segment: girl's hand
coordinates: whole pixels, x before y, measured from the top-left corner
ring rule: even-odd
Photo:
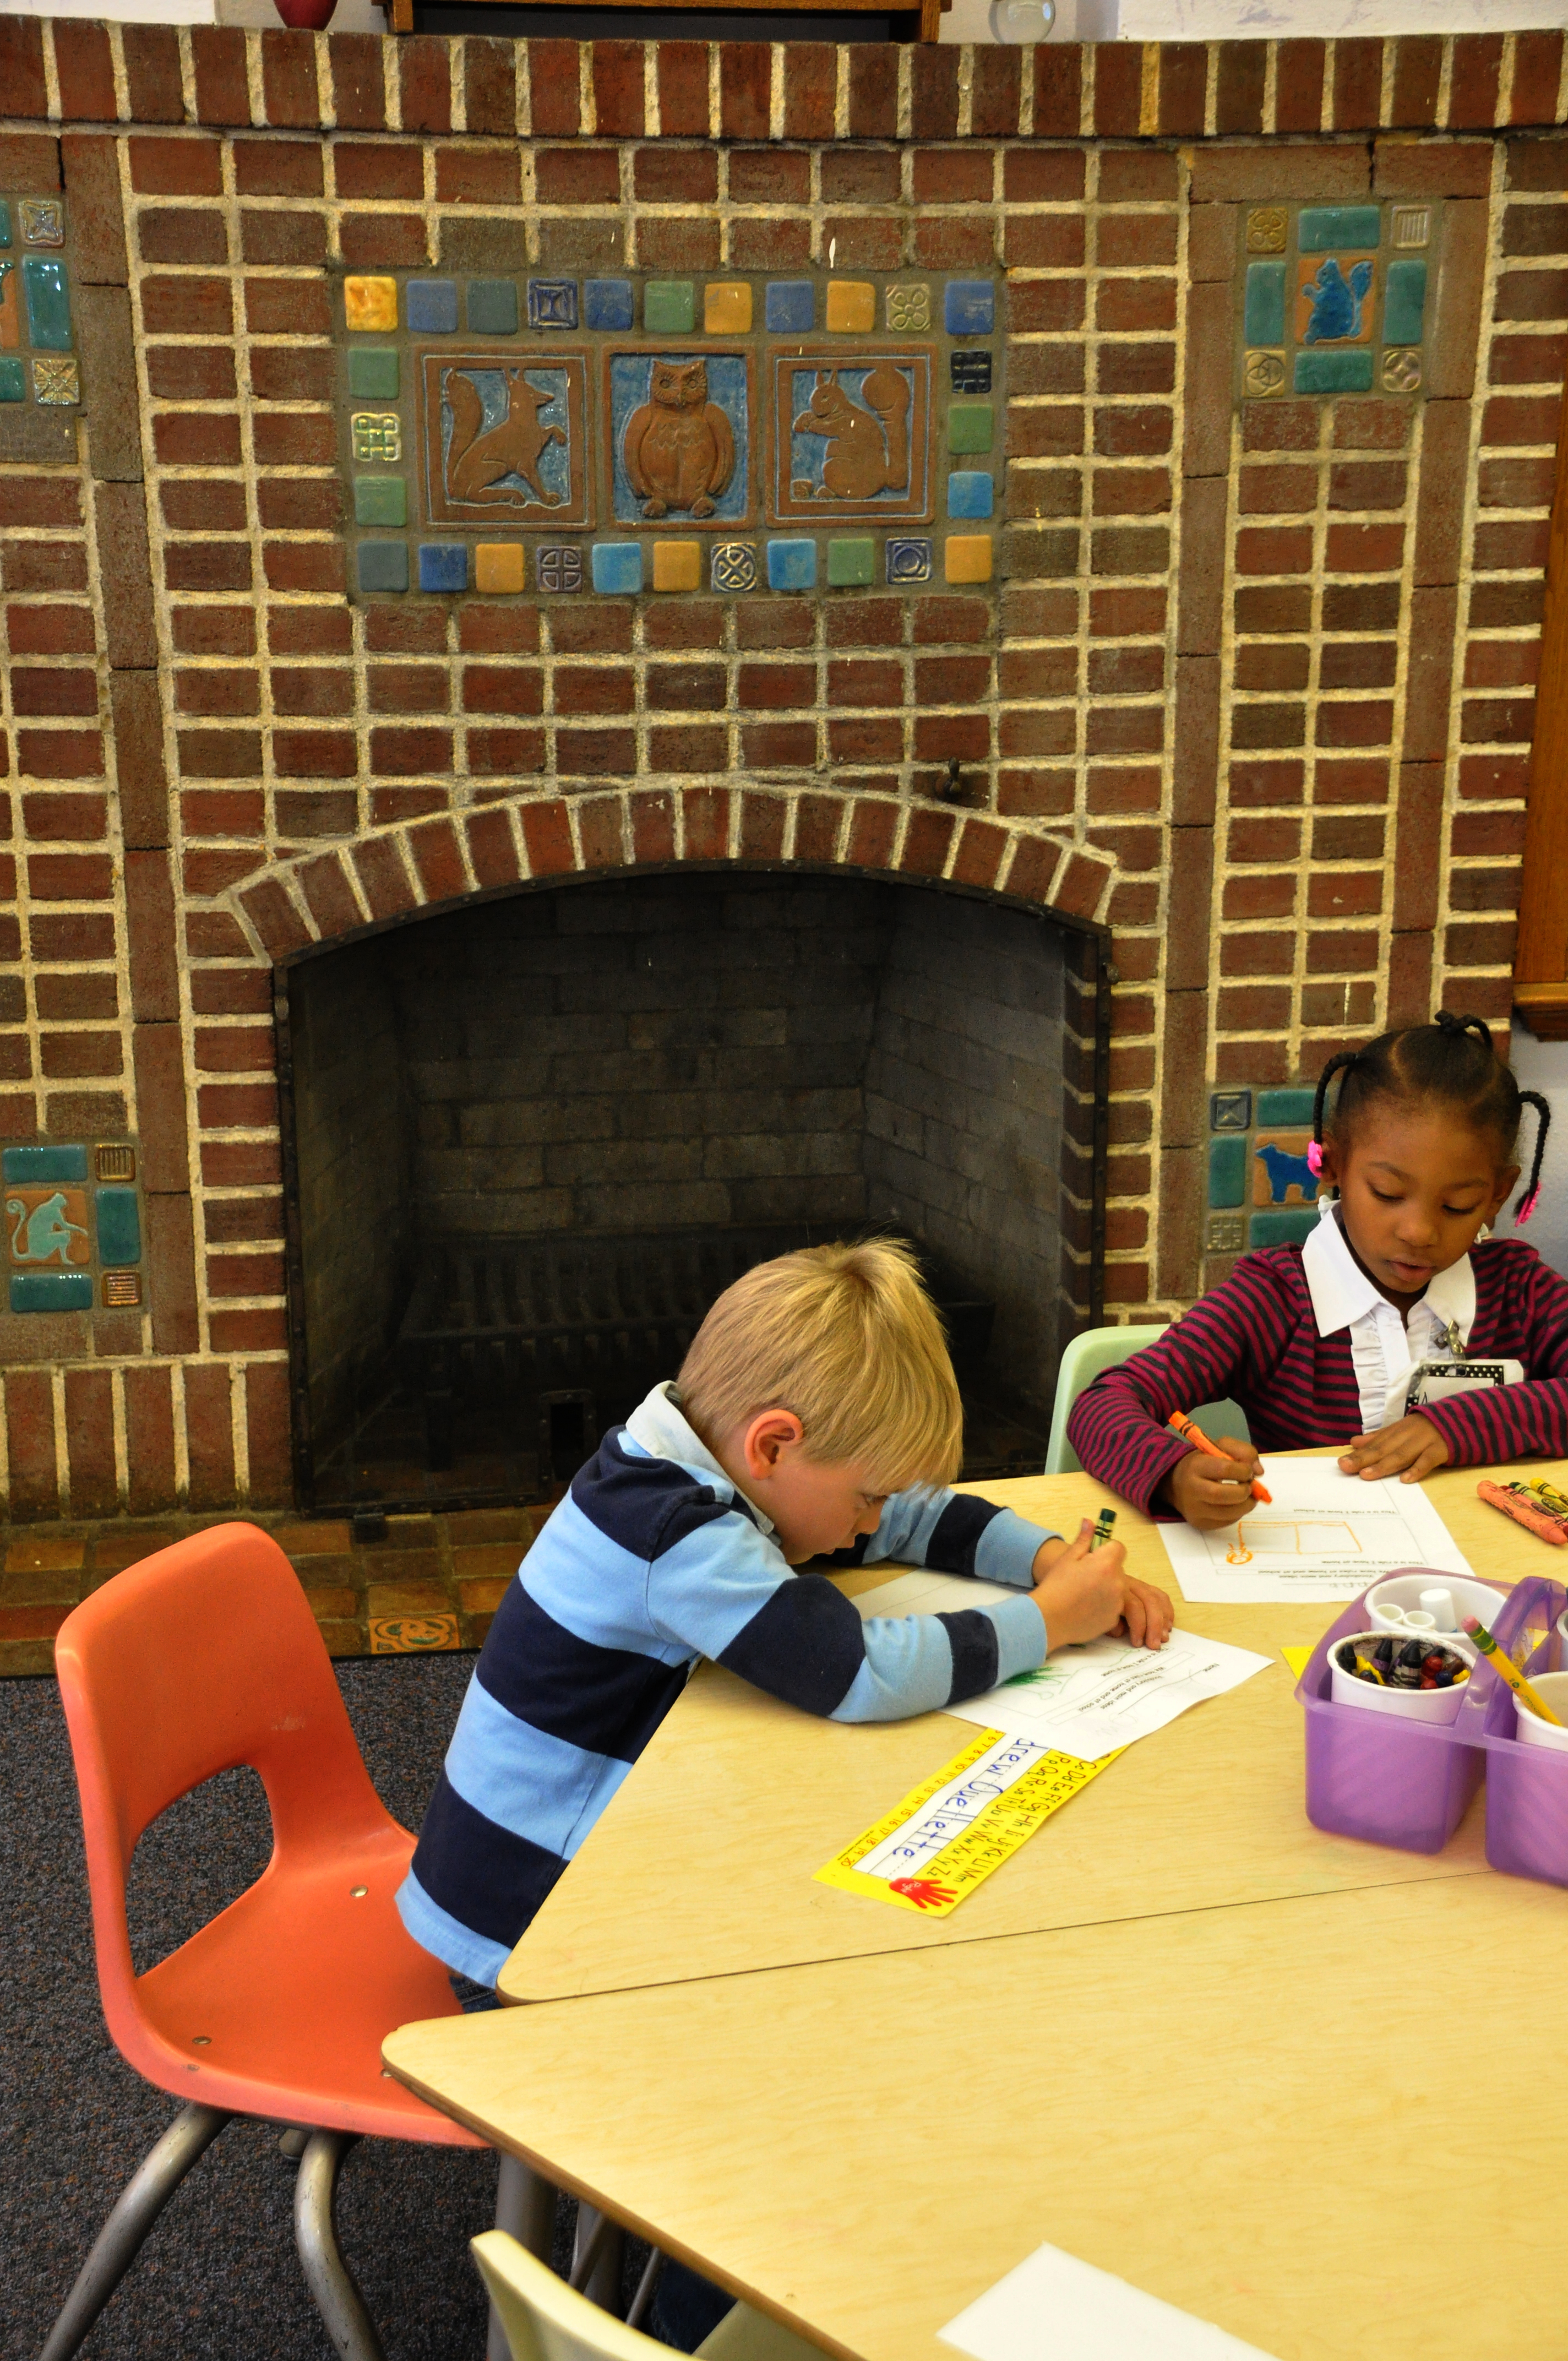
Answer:
[[[1215,1530],[1233,1525],[1253,1506],[1250,1486],[1261,1474],[1261,1459],[1252,1445],[1226,1437],[1220,1446],[1227,1455],[1222,1460],[1193,1450],[1177,1464],[1157,1489],[1157,1498],[1165,1499],[1195,1530]]]
[[[1091,1549],[1092,1528],[1086,1519],[1074,1543],[1044,1543],[1034,1562],[1036,1587],[1032,1595],[1046,1621],[1050,1651],[1112,1633],[1156,1651],[1164,1645],[1173,1626],[1174,1609],[1166,1592],[1125,1575],[1124,1544],[1112,1541],[1097,1550]]]
[[[1440,1432],[1425,1418],[1417,1412],[1375,1433],[1360,1434],[1338,1461],[1340,1471],[1373,1481],[1398,1475],[1402,1482],[1413,1484],[1450,1461],[1450,1446]]]

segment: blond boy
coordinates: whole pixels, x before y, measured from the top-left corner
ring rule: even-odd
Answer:
[[[474,1675],[399,1905],[410,1934],[459,1974],[492,1986],[508,1954],[704,1655],[803,1710],[846,1721],[903,1718],[981,1693],[1063,1646],[1122,1628],[1138,1643],[1161,1646],[1172,1623],[1168,1598],[1125,1576],[1119,1543],[1091,1550],[1086,1525],[1073,1543],[993,1504],[948,1489],[960,1464],[961,1406],[939,1323],[906,1248],[876,1241],[802,1250],[752,1268],[712,1306],[674,1384],[659,1385],[576,1477],[503,1598]],[[862,1620],[829,1579],[790,1571],[809,1559],[848,1552],[861,1564],[894,1557],[1008,1586],[1017,1598],[947,1614]]]

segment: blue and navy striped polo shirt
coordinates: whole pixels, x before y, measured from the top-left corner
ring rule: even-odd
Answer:
[[[866,1620],[825,1576],[795,1574],[780,1551],[771,1522],[733,1484],[661,1386],[604,1442],[550,1517],[499,1608],[471,1682],[398,1905],[410,1934],[455,1971],[493,1985],[508,1955],[675,1699],[696,1661],[706,1656],[804,1711],[844,1721],[896,1719],[974,1696],[1044,1661],[1047,1635],[1039,1611],[1026,1597],[956,1612]],[[1028,1591],[1044,1530],[985,1500],[927,1488],[890,1497],[876,1530],[849,1554],[863,1564],[895,1558]]]

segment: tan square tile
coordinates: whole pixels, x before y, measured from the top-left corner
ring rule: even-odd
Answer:
[[[358,1608],[358,1593],[350,1586],[316,1587],[312,1586],[305,1590],[307,1601],[318,1623],[339,1619],[356,1619]]]
[[[455,1548],[452,1554],[454,1575],[461,1581],[488,1576],[495,1577],[509,1576],[515,1574],[522,1553],[520,1544],[513,1541],[486,1545]]]
[[[509,1581],[495,1579],[461,1580],[457,1587],[464,1609],[471,1616],[477,1614],[493,1615],[510,1586]]]
[[[6,1574],[81,1568],[85,1561],[86,1544],[84,1539],[42,1532],[14,1539],[6,1551],[5,1568]]]

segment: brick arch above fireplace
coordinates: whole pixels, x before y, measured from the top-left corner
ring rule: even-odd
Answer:
[[[327,945],[478,895],[502,894],[531,883],[687,864],[782,865],[917,877],[999,896],[1083,926],[1102,923],[1115,872],[1114,861],[1079,845],[1019,829],[959,807],[809,790],[778,793],[749,786],[668,788],[498,801],[365,834],[334,849],[273,862],[233,884],[226,897],[261,956],[287,965]]]

